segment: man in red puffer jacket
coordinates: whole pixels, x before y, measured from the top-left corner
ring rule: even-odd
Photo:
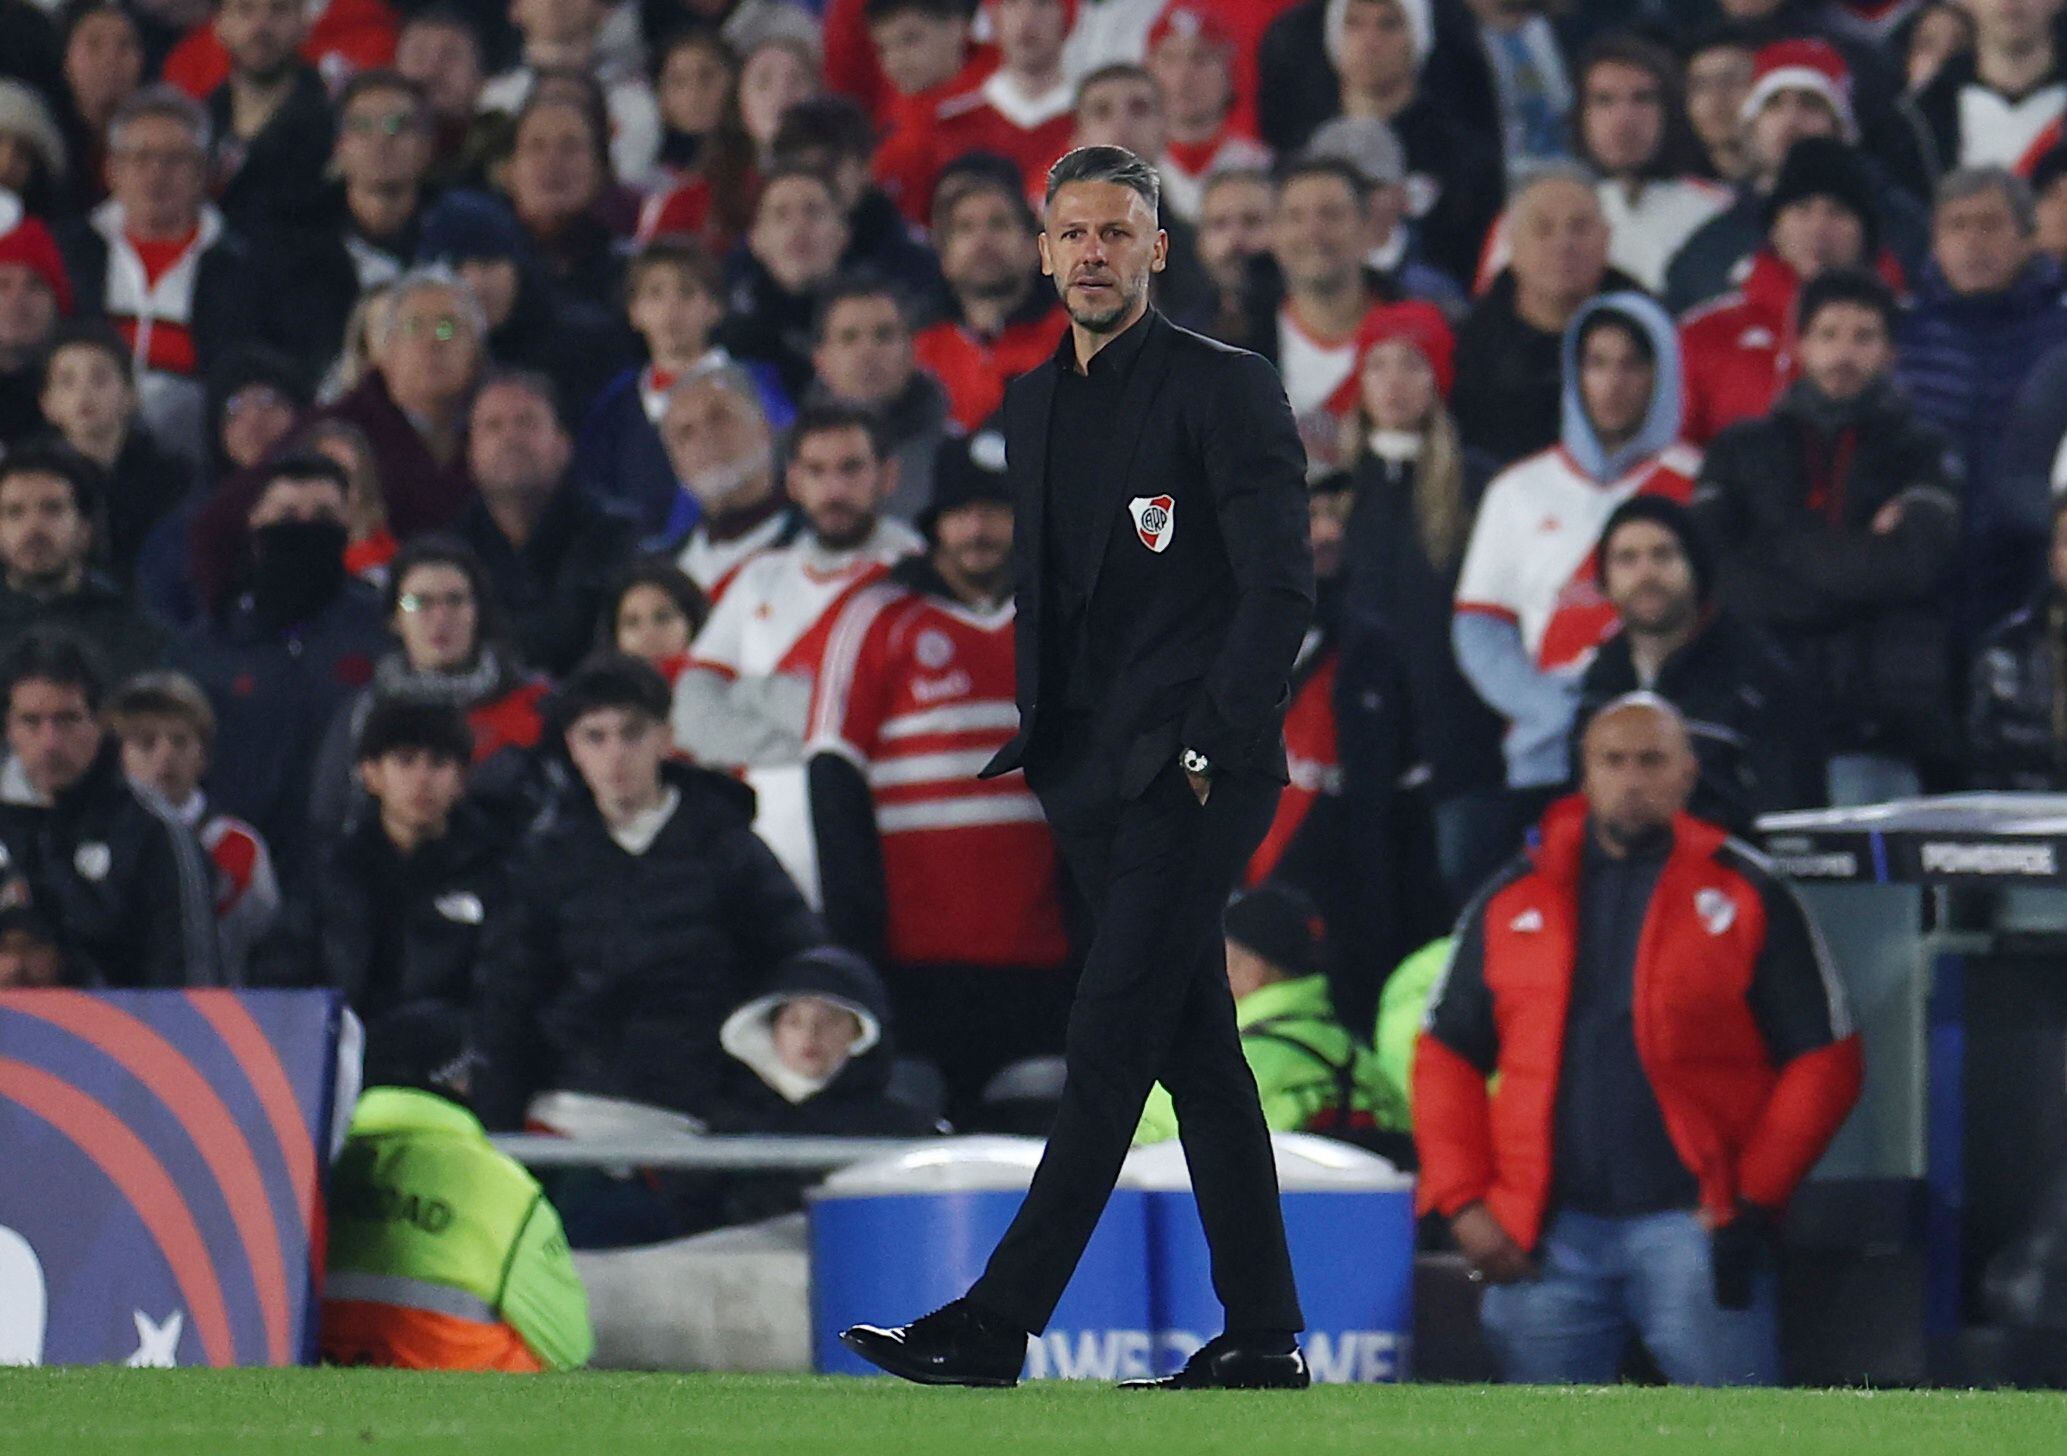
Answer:
[[[1672,1382],[1694,1384],[1771,1384],[1779,1380],[1775,1230],[1782,1208],[1856,1102],[1863,1073],[1859,1043],[1821,942],[1794,893],[1751,852],[1683,810],[1699,773],[1682,718],[1662,698],[1634,693],[1603,708],[1584,734],[1583,793],[1551,807],[1538,846],[1490,883],[1467,912],[1415,1058],[1414,1097],[1422,1211],[1443,1214],[1486,1290],[1481,1319],[1507,1381],[1611,1384],[1635,1335]]]

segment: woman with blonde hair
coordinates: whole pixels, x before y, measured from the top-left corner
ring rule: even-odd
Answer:
[[[1501,724],[1462,678],[1449,637],[1454,589],[1474,515],[1492,467],[1465,449],[1445,402],[1453,379],[1455,340],[1440,311],[1426,303],[1406,302],[1376,308],[1359,330],[1357,367],[1330,404],[1344,419],[1341,457],[1350,464],[1353,494],[1343,575],[1347,611],[1386,628],[1403,663],[1414,743],[1427,766],[1440,869],[1452,897],[1461,904],[1506,856]]]

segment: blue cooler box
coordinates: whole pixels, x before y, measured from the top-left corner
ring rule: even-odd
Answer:
[[[1273,1136],[1288,1244],[1307,1327],[1301,1341],[1315,1380],[1326,1383],[1389,1383],[1407,1379],[1415,1231],[1414,1182],[1384,1159],[1349,1145],[1308,1135],[1279,1133]],[[1158,1374],[1174,1371],[1222,1327],[1224,1315],[1211,1284],[1207,1247],[1179,1144],[1173,1141],[1137,1150],[1129,1159],[1122,1185],[1144,1192],[1148,1206],[1152,1325]]]
[[[1035,1138],[971,1137],[944,1139],[899,1156],[842,1170],[815,1192],[809,1208],[814,1365],[819,1372],[859,1375],[881,1374],[838,1343],[838,1331],[857,1323],[901,1325],[967,1292],[1022,1202],[1044,1144]],[[1147,1195],[1124,1186],[1116,1192],[1043,1336],[1032,1344],[1023,1377],[1115,1380],[1155,1374],[1150,1315]]]

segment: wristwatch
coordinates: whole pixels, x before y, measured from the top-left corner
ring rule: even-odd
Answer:
[[[1180,765],[1187,773],[1202,776],[1210,776],[1212,769],[1211,761],[1203,754],[1194,749],[1186,748],[1180,752]]]

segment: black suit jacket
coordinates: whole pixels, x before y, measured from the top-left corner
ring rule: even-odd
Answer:
[[[1280,379],[1266,360],[1173,325],[1153,310],[1139,326],[1150,330],[1127,381],[1112,431],[1113,461],[1104,486],[1104,550],[1090,584],[1081,632],[1094,651],[1063,643],[1069,658],[1093,673],[1086,700],[1097,703],[1090,744],[1067,744],[1068,751],[1101,753],[1115,761],[1122,797],[1137,797],[1183,747],[1203,752],[1216,767],[1287,777],[1281,735],[1288,679],[1315,604],[1302,447]],[[1008,386],[1004,408],[1009,477],[1015,501],[1018,733],[982,771],[989,778],[1021,766],[1041,730],[1043,635],[1058,625],[1045,613],[1047,444],[1060,364],[1053,357]],[[1133,508],[1167,496],[1168,522],[1158,551],[1146,540]]]

